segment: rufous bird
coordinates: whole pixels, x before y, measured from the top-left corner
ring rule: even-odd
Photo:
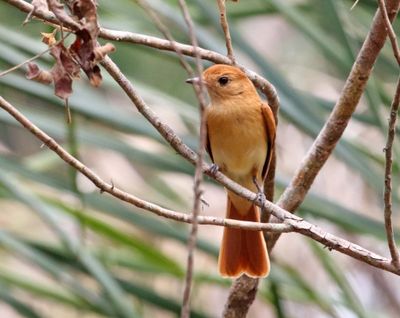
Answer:
[[[214,65],[203,72],[202,80],[208,91],[211,102],[205,113],[207,128],[207,150],[216,168],[230,178],[244,187],[254,192],[258,192],[262,186],[267,174],[274,148],[276,128],[273,114],[267,103],[262,101],[250,79],[238,68],[226,65]],[[251,277],[266,277],[271,269],[266,244],[261,231],[244,230],[225,227],[219,255],[219,270],[222,276],[237,277],[243,273]],[[227,207],[226,218],[247,221],[260,222],[260,209],[253,203],[227,190]],[[200,78],[187,79],[188,83],[200,82]]]

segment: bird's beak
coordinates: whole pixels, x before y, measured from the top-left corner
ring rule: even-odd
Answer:
[[[198,77],[193,77],[195,78],[190,78],[185,81],[186,83],[193,84],[199,84],[200,82],[200,78]]]

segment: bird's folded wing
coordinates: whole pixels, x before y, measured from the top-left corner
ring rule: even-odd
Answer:
[[[268,146],[267,147],[267,154],[262,173],[263,179],[266,177],[270,164],[275,145],[276,127],[275,121],[273,113],[271,109],[267,103],[263,103],[261,107],[264,120],[266,128]]]

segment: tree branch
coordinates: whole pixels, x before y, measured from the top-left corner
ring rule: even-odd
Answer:
[[[202,80],[200,80],[199,84],[194,83],[194,87],[200,106],[199,112],[200,116],[200,124],[199,141],[198,158],[196,164],[194,179],[194,200],[192,214],[192,227],[188,242],[188,251],[187,264],[183,302],[181,312],[181,318],[190,318],[190,299],[193,273],[194,253],[197,239],[198,225],[198,217],[200,213],[201,205],[201,199],[203,192],[202,187],[203,175],[202,166],[204,161],[206,141],[206,123],[205,119],[206,97],[206,91],[205,86]],[[196,37],[193,23],[185,0],[179,0],[179,2],[188,30],[192,45],[193,45],[197,72],[200,79],[202,78],[203,68],[201,58],[198,52],[198,42]]]
[[[231,38],[228,22],[226,15],[226,5],[225,0],[217,0],[218,7],[220,16],[220,23],[223,30],[225,36],[225,40],[227,51],[227,56],[230,60],[232,64],[236,63],[233,51],[232,41]]]
[[[282,226],[278,224],[248,222],[210,217],[199,216],[198,224],[209,224],[233,227],[251,230],[267,230],[279,232],[295,232],[300,233],[321,243],[330,249],[336,250],[377,268],[390,272],[400,276],[400,270],[393,265],[390,260],[365,249],[360,246],[326,232],[320,228],[296,216],[276,205],[268,201],[266,201],[263,207],[283,222]],[[83,174],[97,186],[101,191],[109,193],[115,197],[131,204],[137,207],[167,218],[182,222],[191,223],[193,218],[189,215],[163,208],[138,198],[119,189],[113,185],[105,182],[87,167],[78,160],[72,156],[51,138],[31,122],[2,97],[0,95],[0,106],[11,115],[34,135],[44,143],[63,160]],[[203,164],[203,170],[230,190],[248,200],[255,202],[257,194],[252,192],[236,183],[220,173],[210,174],[208,165]]]
[[[397,267],[400,267],[399,252],[395,242],[392,221],[392,157],[393,155],[392,148],[394,141],[397,117],[400,101],[400,77],[399,77],[394,98],[391,104],[386,145],[384,149],[385,153],[385,174],[384,205],[384,217],[387,240],[393,264]],[[391,44],[393,52],[399,66],[400,64],[400,53],[395,32],[392,27],[385,4],[383,0],[378,1],[380,10]]]
[[[101,192],[106,192],[119,199],[135,206],[153,213],[159,216],[185,223],[192,223],[192,217],[188,214],[167,209],[141,199],[121,190],[117,187],[104,181],[90,169],[70,154],[52,138],[35,125],[27,118],[1,96],[0,97],[0,107],[10,114],[13,117],[24,127],[45,144],[48,148],[54,152],[65,162],[88,178],[95,186],[99,188]],[[242,228],[248,230],[253,230],[257,231],[262,230],[278,232],[290,232],[294,231],[293,226],[289,224],[266,224],[254,222],[233,220],[234,219],[225,219],[209,216],[198,216],[198,224],[207,225],[223,226],[235,228]]]
[[[380,11],[384,20],[384,21],[388,35],[390,40],[394,55],[398,64],[400,65],[400,53],[397,41],[397,38],[392,26],[391,21],[388,14],[387,9],[385,5],[384,0],[378,0]]]
[[[326,124],[312,147],[293,181],[280,201],[280,205],[289,207],[292,212],[303,200],[315,177],[331,153],[334,147],[341,136],[356,106],[363,91],[370,72],[378,54],[385,40],[385,27],[381,17],[378,13],[374,19],[373,25],[346,83],[340,98]],[[375,267],[400,275],[400,271],[390,261],[359,246],[325,232],[321,229],[293,215],[279,206],[267,201],[264,208],[295,231],[311,238],[327,246]],[[179,153],[194,165],[197,160],[196,154],[177,137],[170,127],[161,122],[157,116],[147,107],[136,93],[130,83],[108,57],[103,61],[103,65],[117,81],[135,104],[138,109],[172,146]],[[123,200],[162,216],[187,222],[192,219],[187,215],[161,208],[125,193],[102,181],[78,161],[76,168],[90,178],[96,186]],[[116,31],[101,29],[101,37],[113,40],[125,41],[149,46],[160,49],[173,51],[173,47],[169,41],[127,32]],[[257,195],[240,186],[220,173],[213,175],[208,174],[235,193],[249,200],[255,200]],[[268,82],[253,72],[245,69],[246,74],[252,79],[256,86],[269,94],[268,99],[272,108],[277,98],[274,89]],[[218,63],[231,64],[229,59],[217,53],[199,48],[198,52],[202,58]],[[30,11],[32,6],[22,0],[6,0],[11,4],[26,12]],[[398,10],[399,0],[389,0],[388,9],[392,20]],[[182,44],[177,44],[183,54],[194,57],[194,47]],[[59,154],[60,147],[49,137],[45,135],[43,142]],[[52,23],[58,23],[50,12],[46,13],[37,12],[33,14]],[[260,224],[260,229],[272,229],[274,224]],[[210,166],[203,164],[203,170],[207,173]],[[36,135],[37,131],[28,125],[27,128]],[[5,100],[0,100],[3,109]],[[67,158],[66,162],[71,163],[71,158]],[[314,166],[310,163],[315,160]],[[223,220],[225,222],[234,220]]]
[[[185,55],[193,57],[195,56],[195,51],[193,46],[179,43],[177,42],[172,43],[168,40],[161,39],[157,37],[130,32],[114,30],[104,28],[100,28],[99,37],[113,41],[125,42],[142,45],[162,50],[175,52],[176,48]],[[279,103],[276,91],[272,84],[268,81],[254,72],[246,68],[242,65],[236,64],[237,67],[241,68],[257,87],[266,95],[269,104],[273,110],[278,108]],[[227,57],[221,54],[198,47],[198,53],[201,58],[216,63],[227,64],[231,64],[231,60]],[[59,22],[52,12],[49,11],[45,12],[40,11],[32,13],[34,17],[41,19],[48,23],[59,25]],[[33,6],[27,2],[22,0],[4,0],[7,2],[22,11],[28,13],[32,11]],[[66,23],[62,26],[74,29],[75,26],[71,24]]]
[[[393,264],[397,267],[400,268],[399,254],[394,237],[394,234],[392,220],[392,148],[395,136],[396,124],[400,101],[400,77],[398,81],[395,95],[391,105],[387,140],[385,148],[385,180],[384,203],[384,216],[385,226],[388,244]]]
[[[385,42],[387,33],[384,20],[378,8],[374,18],[371,28],[366,38],[349,75],[339,98],[333,110],[324,126],[297,170],[289,185],[284,192],[278,201],[277,205],[293,213],[303,201],[317,175],[331,154],[337,143],[341,137],[359,101],[364,90],[370,74],[381,49]],[[400,0],[387,0],[387,6],[390,20],[393,20],[399,9]],[[267,246],[272,249],[280,235],[272,237]]]

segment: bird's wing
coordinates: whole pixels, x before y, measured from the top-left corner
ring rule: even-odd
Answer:
[[[265,125],[266,126],[267,140],[268,145],[267,148],[267,154],[265,162],[263,167],[262,176],[264,180],[266,176],[270,165],[270,164],[275,145],[276,127],[275,121],[273,113],[271,109],[267,103],[263,103],[261,107]]]
[[[208,130],[208,126],[206,123],[206,150],[208,153],[213,163],[214,163],[214,161],[212,153],[210,140]]]

